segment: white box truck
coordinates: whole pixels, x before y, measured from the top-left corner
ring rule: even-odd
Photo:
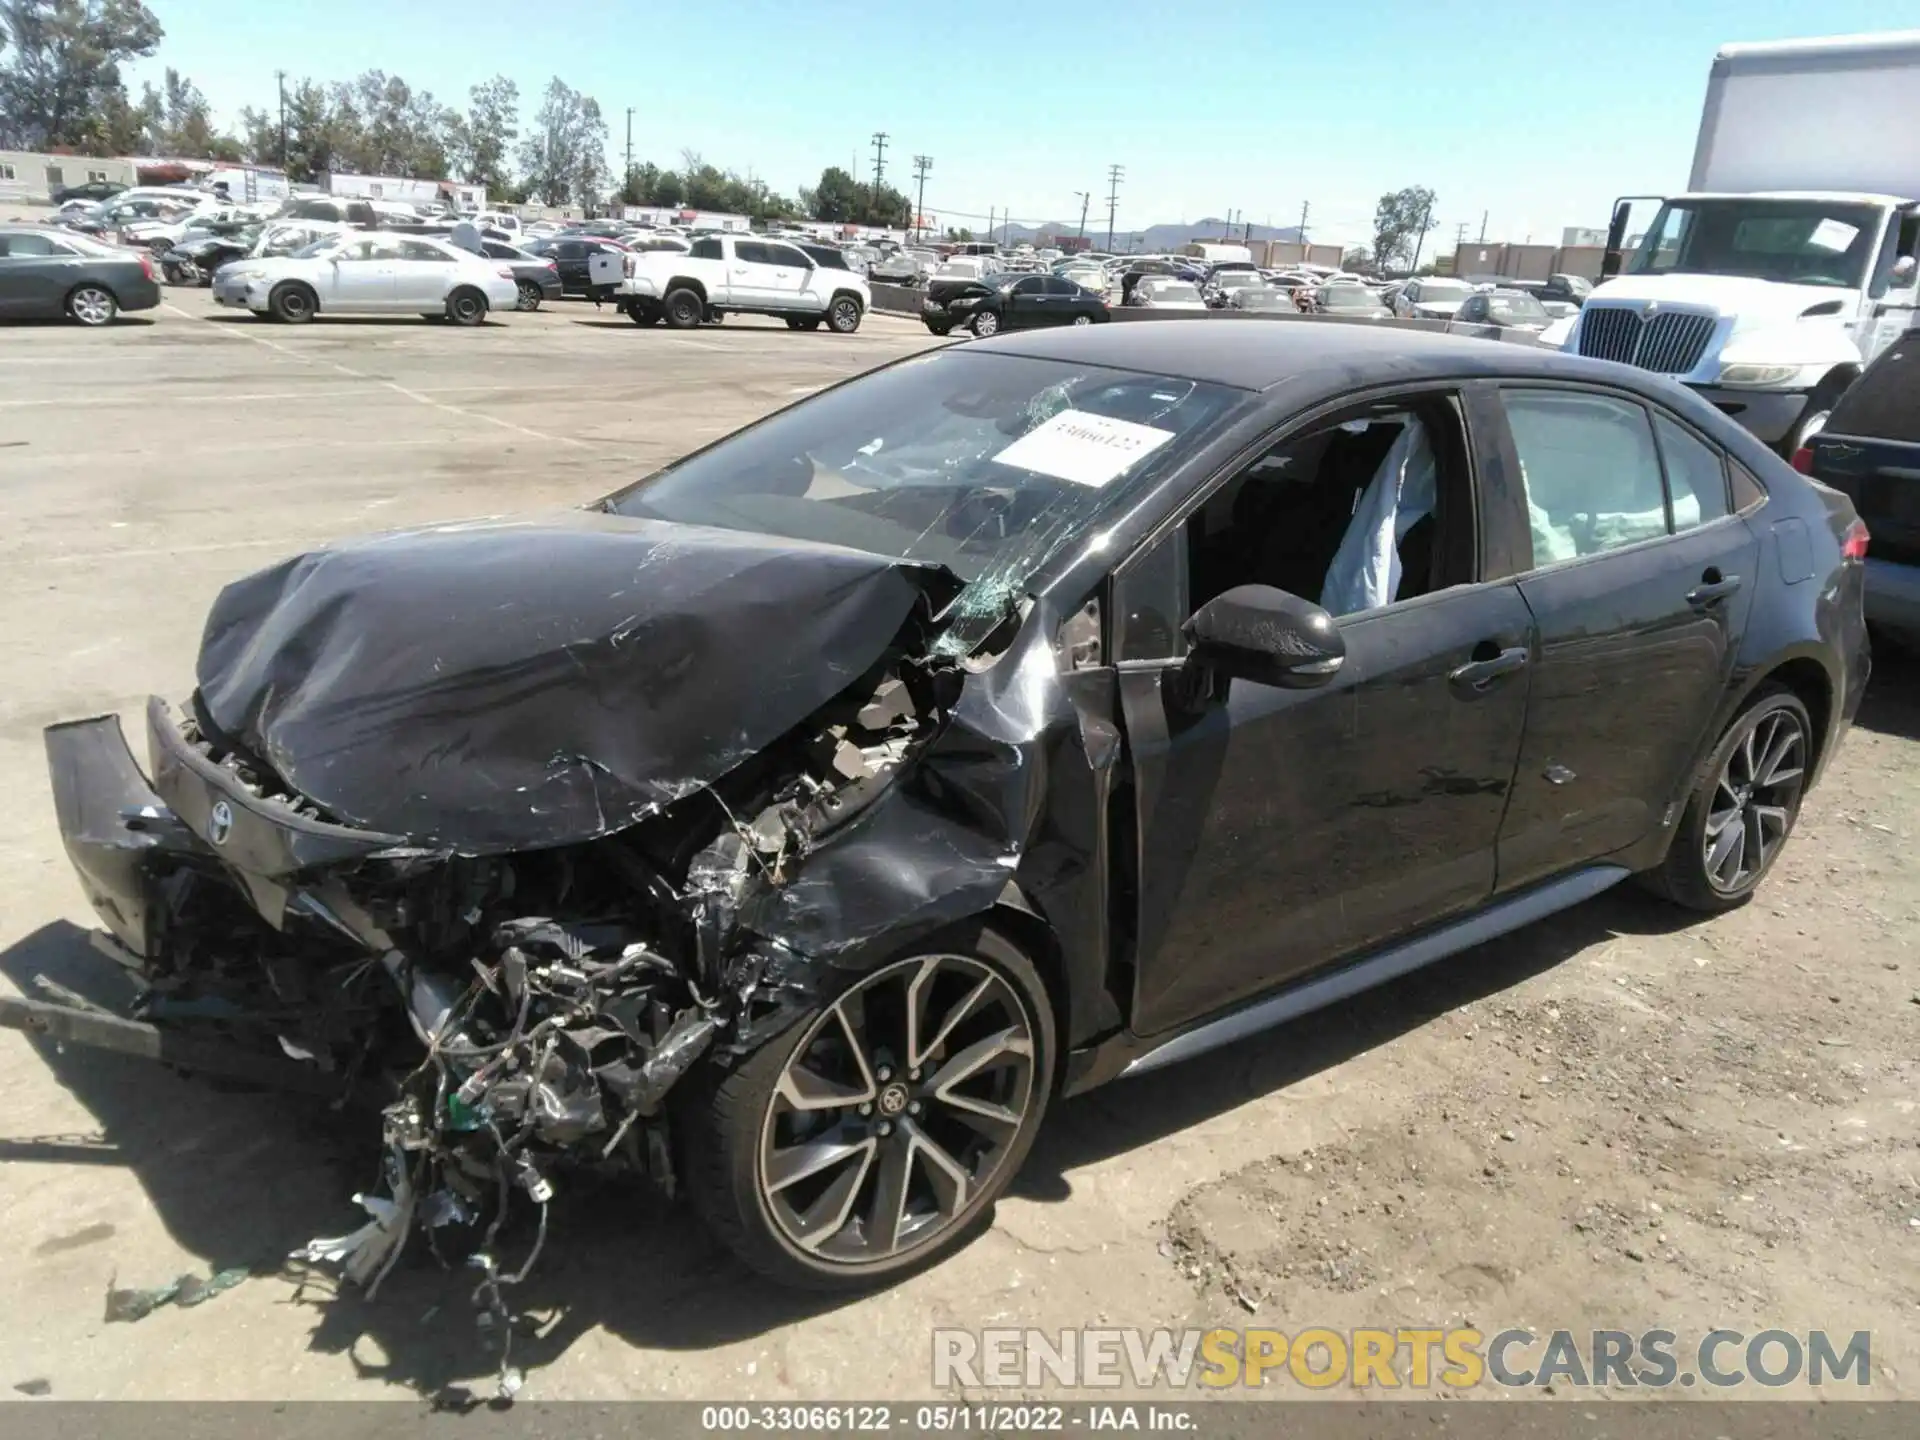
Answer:
[[[1671,374],[1789,456],[1822,426],[1833,404],[1865,364],[1914,323],[1920,229],[1920,30],[1873,35],[1726,46],[1712,64],[1687,194],[1617,201],[1601,283],[1571,323],[1562,348]]]

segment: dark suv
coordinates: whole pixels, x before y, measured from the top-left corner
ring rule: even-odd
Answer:
[[[1920,645],[1920,332],[1910,330],[1877,358],[1838,402],[1824,428],[1793,456],[1794,467],[1847,494],[1871,534],[1871,552],[1866,564],[1866,614],[1870,623],[1910,646]]]

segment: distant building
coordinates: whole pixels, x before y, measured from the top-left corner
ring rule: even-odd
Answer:
[[[1274,269],[1303,264],[1339,268],[1343,262],[1344,248],[1337,244],[1312,244],[1295,241],[1274,241],[1253,241],[1248,244],[1253,263],[1264,268]]]
[[[363,175],[337,172],[324,176],[326,192],[335,196],[373,199],[430,207],[445,203],[459,211],[476,211],[487,208],[487,197],[484,187],[445,180],[425,180],[400,177]]]
[[[1488,243],[1463,245],[1457,248],[1451,259],[1450,273],[1464,279],[1499,279],[1544,280],[1553,274],[1571,274],[1592,280],[1599,279],[1604,246],[1561,246]]]
[[[1563,229],[1561,244],[1562,248],[1597,247],[1605,247],[1607,230],[1587,227],[1567,227]]]
[[[130,187],[138,183],[134,160],[43,153],[0,151],[0,202],[47,201],[55,188],[95,181],[104,181]]]

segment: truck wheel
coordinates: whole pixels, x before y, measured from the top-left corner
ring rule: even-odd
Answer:
[[[1046,987],[1028,958],[997,932],[976,922],[940,933],[865,973],[843,973],[829,981],[810,1013],[730,1068],[712,1064],[676,1094],[687,1162],[682,1171],[694,1208],[718,1239],[750,1266],[780,1283],[815,1290],[863,1289],[923,1267],[963,1245],[990,1217],[992,1204],[1023,1162],[1047,1107],[1054,1065],[1055,1027]]]
[[[663,303],[665,320],[669,327],[679,329],[698,328],[704,316],[705,307],[699,294],[691,289],[683,287],[669,292]]]
[[[860,303],[851,296],[841,295],[833,299],[826,321],[836,334],[853,334],[859,327],[862,316]]]
[[[269,296],[268,309],[273,318],[284,323],[301,324],[311,320],[317,310],[317,301],[312,291],[301,283],[289,282],[277,286]]]
[[[639,300],[634,300],[625,307],[625,312],[634,323],[643,326],[651,326],[659,323],[661,316],[658,306]]]

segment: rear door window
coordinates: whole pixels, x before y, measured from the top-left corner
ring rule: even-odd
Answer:
[[[691,258],[718,260],[723,258],[720,241],[713,237],[706,237],[694,241],[689,249]]]
[[[1722,454],[1664,415],[1655,417],[1655,428],[1665,469],[1672,509],[1672,528],[1676,533],[1726,517],[1728,510],[1727,476]]]
[[[749,264],[770,264],[774,263],[766,244],[755,241],[737,241],[734,246],[735,256],[738,261]]]
[[[1825,431],[1832,434],[1920,443],[1920,335],[1910,332],[1880,357],[1842,397],[1829,418]]]
[[[1609,396],[1574,391],[1512,389],[1501,392],[1526,492],[1536,567],[1590,556],[1670,533],[1660,459],[1648,413],[1637,404]]]

